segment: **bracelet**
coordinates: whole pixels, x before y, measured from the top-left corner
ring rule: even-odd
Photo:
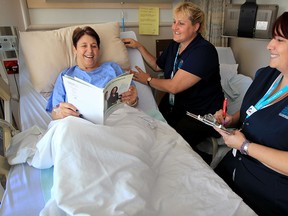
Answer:
[[[248,155],[248,147],[251,142],[249,140],[245,139],[240,148],[240,153],[246,155]]]

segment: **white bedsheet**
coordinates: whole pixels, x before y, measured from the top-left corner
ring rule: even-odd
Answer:
[[[32,165],[38,168],[46,168],[54,165],[54,183],[52,191],[52,197],[40,214],[45,215],[133,215],[142,216],[209,215],[256,215],[253,211],[238,197],[190,147],[172,128],[165,123],[154,119],[143,112],[133,108],[127,106],[114,112],[107,120],[106,125],[96,125],[79,118],[70,117],[63,120],[53,122],[49,130],[38,142],[31,143],[30,148],[36,150],[28,152],[26,160],[30,161]],[[10,160],[17,164],[17,155],[10,151]],[[16,142],[12,145],[22,145],[26,137],[21,142]],[[23,153],[20,160],[23,160]]]

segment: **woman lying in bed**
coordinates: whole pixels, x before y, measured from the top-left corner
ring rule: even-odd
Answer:
[[[46,109],[48,112],[52,112],[52,117],[54,120],[64,118],[68,116],[74,116],[79,117],[81,114],[73,104],[67,103],[66,92],[63,83],[63,76],[68,75],[73,77],[77,77],[94,85],[103,88],[110,80],[123,73],[122,68],[118,64],[111,62],[107,62],[101,65],[98,62],[100,54],[100,38],[93,28],[87,26],[83,28],[76,28],[73,33],[72,37],[73,45],[73,49],[76,56],[77,65],[67,69],[61,72],[58,77],[55,84],[54,89],[48,101]],[[131,86],[128,91],[123,93],[121,96],[121,101],[126,103],[131,106],[136,106],[138,102],[137,91],[135,86]]]

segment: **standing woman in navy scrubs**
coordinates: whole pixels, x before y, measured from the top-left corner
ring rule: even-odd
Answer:
[[[266,48],[270,51],[270,62],[268,67],[262,68],[257,71],[255,78],[244,98],[241,110],[232,116],[227,115],[224,121],[222,114],[222,109],[215,113],[218,122],[222,122],[227,126],[240,126],[241,132],[237,129],[233,135],[228,135],[215,128],[223,137],[226,144],[230,147],[234,149],[227,153],[215,170],[230,186],[234,191],[240,195],[243,199],[254,211],[260,215],[288,215],[288,12],[284,12],[276,21],[273,27],[273,37]]]
[[[218,55],[215,47],[209,42],[203,38],[205,31],[205,16],[203,11],[197,6],[190,2],[180,3],[173,9],[173,22],[172,26],[173,40],[159,58],[157,59],[151,54],[147,50],[143,45],[132,39],[128,38],[122,39],[128,48],[138,48],[147,64],[156,72],[164,72],[165,79],[152,78],[150,74],[143,72],[141,68],[136,67],[137,71],[132,71],[134,74],[134,80],[150,86],[160,91],[167,92],[160,103],[159,108],[161,112],[169,124],[178,131],[191,146],[194,147],[207,137],[220,135],[212,128],[186,115],[186,111],[199,115],[214,113],[221,108],[224,98],[220,80],[219,63]]]

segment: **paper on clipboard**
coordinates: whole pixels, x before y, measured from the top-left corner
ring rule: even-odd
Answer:
[[[187,111],[186,110],[186,114],[191,117],[200,121],[210,126],[218,128],[222,130],[226,133],[230,135],[231,133],[232,135],[233,131],[226,128],[222,125],[218,123],[217,122],[212,114],[207,114],[203,116],[199,115],[196,115]]]

